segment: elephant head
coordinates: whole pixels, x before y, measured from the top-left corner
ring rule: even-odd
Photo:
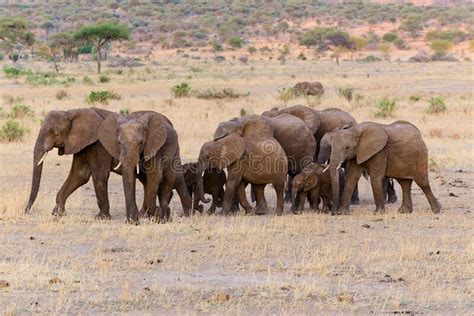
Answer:
[[[343,128],[334,132],[332,143],[329,168],[331,176],[332,198],[334,211],[339,207],[339,180],[338,169],[346,160],[355,159],[357,164],[362,164],[379,152],[385,148],[389,137],[382,127],[375,123],[364,123],[357,125]]]
[[[238,118],[234,118],[228,121],[223,122],[219,124],[215,132],[214,136],[214,140],[217,140],[231,134],[237,133],[238,134],[245,137],[273,137],[273,128],[265,119],[260,116],[256,115],[250,115]]]
[[[119,163],[122,167],[122,177],[124,188],[126,203],[126,209],[131,211],[131,215],[138,213],[135,201],[135,184],[136,176],[135,167],[139,165],[142,156],[145,163],[155,156],[159,150],[166,142],[168,131],[166,126],[168,125],[161,115],[157,113],[144,112],[134,116],[133,113],[127,117],[116,114],[109,115],[102,124],[99,130],[98,136],[100,141],[111,155],[120,161]]]
[[[36,199],[40,184],[44,159],[49,151],[54,148],[58,148],[58,154],[61,155],[75,154],[97,141],[98,137],[98,130],[104,119],[95,108],[82,109],[77,109],[66,111],[52,111],[47,114],[41,127],[36,140],[34,148],[32,185],[28,202],[25,210],[25,214],[29,211]]]
[[[296,105],[287,108],[281,109],[275,107],[268,111],[263,112],[261,116],[274,117],[283,114],[289,114],[297,117],[302,120],[314,136],[317,131],[321,123],[320,120],[313,110],[305,106],[301,105]]]
[[[320,146],[318,155],[317,160],[318,163],[323,164],[327,163],[330,158],[333,139],[335,134],[336,130],[333,131],[325,133],[323,137],[321,139],[319,146]]]
[[[245,151],[245,142],[240,131],[236,131],[213,141],[206,142],[201,148],[199,156],[199,163],[201,170],[210,169],[214,169],[223,170],[234,163],[241,158]]]
[[[306,192],[314,188],[318,185],[319,181],[318,177],[315,173],[307,172],[302,172],[294,177],[292,181],[292,200],[295,201],[296,197],[299,192]]]

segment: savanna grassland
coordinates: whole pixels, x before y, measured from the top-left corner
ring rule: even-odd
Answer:
[[[176,59],[134,68],[104,68],[109,82],[94,75],[94,63],[63,64],[64,74],[50,85],[27,83],[26,76],[0,76],[2,125],[12,118],[30,131],[21,139],[12,143],[4,139],[0,144],[0,304],[2,313],[15,314],[38,312],[47,314],[82,313],[206,313],[221,314],[346,312],[369,313],[446,313],[467,314],[473,311],[473,185],[473,67],[471,62],[435,63],[363,63],[344,61],[338,68],[333,61],[289,61],[282,65],[276,61],[252,61],[247,64],[227,61],[221,63]],[[97,207],[91,182],[77,190],[68,200],[66,216],[58,219],[51,215],[56,193],[67,176],[72,157],[50,154],[46,159],[39,196],[30,214],[22,214],[30,190],[33,145],[44,113],[51,110],[92,106],[84,100],[92,90],[105,90],[117,93],[121,99],[93,105],[116,111],[155,110],[169,117],[178,132],[183,162],[195,160],[202,144],[210,139],[219,122],[245,113],[258,114],[274,106],[304,104],[317,109],[336,107],[349,111],[358,121],[371,120],[389,122],[400,119],[412,122],[421,130],[430,152],[430,183],[443,208],[441,214],[433,215],[421,190],[413,185],[414,214],[400,214],[396,211],[401,202],[400,186],[396,185],[399,200],[382,215],[373,215],[372,195],[369,182],[361,178],[361,205],[352,207],[353,213],[347,216],[335,216],[305,212],[301,215],[292,215],[286,203],[284,215],[248,216],[241,214],[229,217],[199,215],[189,218],[180,217],[181,205],[176,197],[172,200],[173,222],[159,225],[142,219],[140,227],[125,225],[124,199],[120,176],[111,175],[109,186],[112,221],[94,220]],[[235,99],[207,100],[193,97],[175,98],[170,92],[171,87],[182,82],[197,90],[231,88],[248,96]],[[322,98],[286,98],[282,89],[304,80],[319,80],[327,91]],[[31,63],[22,65],[34,72],[47,70],[47,63]],[[267,187],[267,197],[271,205],[275,204],[274,191]],[[340,88],[353,93],[350,101],[341,93]]]

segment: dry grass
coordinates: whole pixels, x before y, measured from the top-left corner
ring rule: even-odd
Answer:
[[[22,143],[0,143],[0,254],[0,279],[10,284],[0,289],[0,305],[7,314],[36,312],[45,313],[106,313],[119,312],[226,313],[239,314],[262,313],[367,312],[472,313],[473,245],[472,189],[473,185],[472,66],[465,63],[439,63],[425,64],[381,63],[369,64],[343,63],[337,68],[333,62],[288,62],[284,65],[271,62],[252,62],[248,65],[171,61],[144,69],[124,69],[122,75],[109,70],[110,82],[91,85],[82,84],[82,78],[89,74],[98,83],[93,64],[67,65],[66,72],[77,79],[68,89],[68,99],[56,100],[57,87],[30,87],[0,76],[1,94],[22,98],[36,113],[19,121],[32,131]],[[384,97],[397,98],[395,118],[376,121],[387,122],[397,119],[409,120],[420,128],[430,149],[431,183],[444,208],[440,215],[432,216],[426,199],[417,187],[413,191],[415,213],[408,215],[397,214],[395,206],[390,206],[385,215],[372,215],[373,207],[369,182],[361,181],[362,206],[354,207],[353,215],[335,217],[313,214],[256,217],[242,215],[226,218],[213,216],[175,217],[171,224],[159,225],[144,221],[138,228],[124,225],[124,204],[120,177],[112,175],[109,188],[113,220],[103,222],[92,219],[97,209],[91,182],[77,191],[68,200],[66,217],[56,220],[50,215],[57,191],[66,177],[72,157],[48,156],[39,197],[30,216],[21,215],[29,191],[33,144],[43,112],[58,108],[65,109],[88,106],[84,99],[92,89],[118,91],[123,99],[111,102],[104,107],[113,111],[147,109],[159,111],[170,118],[179,134],[183,161],[196,159],[202,142],[209,140],[219,122],[240,114],[241,110],[257,114],[281,103],[277,98],[277,90],[303,80],[319,80],[325,85],[326,94],[318,103],[302,97],[288,104],[310,104],[316,108],[337,107],[350,111],[359,121],[371,120],[377,101]],[[208,101],[191,98],[172,99],[169,88],[182,81],[198,89],[231,87],[240,92],[250,92],[250,96],[241,99]],[[427,99],[441,95],[450,109],[446,114],[426,115]],[[363,97],[351,103],[336,94],[338,88],[349,86]],[[171,205],[177,213],[181,212],[180,204],[175,198]],[[45,64],[27,64],[30,68],[45,69]],[[408,99],[415,93],[422,99],[415,103]],[[275,204],[272,190],[267,190],[270,203]],[[202,72],[194,73],[191,67],[200,67]]]

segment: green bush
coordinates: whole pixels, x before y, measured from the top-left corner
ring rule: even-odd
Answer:
[[[382,118],[384,118],[393,117],[393,113],[395,109],[397,100],[396,99],[382,98],[377,104],[377,109],[375,113],[374,112],[375,117]]]
[[[26,78],[26,83],[30,84],[31,85],[43,85],[47,86],[54,85],[68,85],[73,82],[75,82],[75,78],[73,77],[67,77],[62,79],[58,78],[57,74],[53,72],[36,72],[34,73],[29,73]]]
[[[338,88],[337,93],[340,97],[342,97],[346,99],[350,102],[352,100],[353,96],[354,88],[350,87],[340,87],[342,88]]]
[[[397,34],[390,32],[383,35],[383,40],[386,42],[391,42],[389,43],[393,42],[398,39],[398,38]]]
[[[8,120],[8,121],[4,123],[0,129],[0,139],[4,141],[12,142],[17,141],[21,141],[25,135],[29,133],[29,130],[21,125],[20,123],[14,120]]]
[[[92,78],[88,77],[90,76],[86,76],[82,78],[84,79],[82,80],[84,84],[93,84],[93,82]]]
[[[234,99],[247,96],[249,95],[249,93],[243,94],[237,92],[231,88],[225,88],[221,90],[213,89],[209,89],[201,92],[197,91],[193,91],[193,95],[197,98],[204,99]]]
[[[368,56],[360,60],[360,61],[367,62],[378,62],[382,60],[378,57],[372,55],[368,55]]]
[[[448,109],[443,98],[439,96],[437,97],[433,97],[428,100],[429,104],[429,105],[426,111],[429,114],[434,114],[443,113],[448,111]]]
[[[417,102],[420,101],[421,97],[418,95],[414,95],[410,96],[409,100],[413,102]]]
[[[65,99],[69,97],[69,94],[67,90],[62,89],[57,91],[55,96],[57,100],[61,100]]]
[[[182,83],[172,86],[170,90],[171,90],[172,95],[176,98],[188,97],[190,95],[191,87],[186,83],[182,82]]]
[[[237,36],[233,36],[235,37],[231,37],[228,42],[234,48],[239,48],[243,46],[244,42],[245,41],[241,38]]]
[[[33,117],[34,115],[34,113],[30,106],[27,105],[22,103],[18,103],[13,105],[8,116],[11,118],[16,118]]]
[[[99,76],[99,82],[102,83],[106,83],[110,81],[110,80],[109,76],[108,76],[104,74],[103,74]]]
[[[12,66],[5,66],[3,69],[4,72],[7,77],[17,77],[23,75],[27,75],[31,73],[31,70],[29,69],[23,69]]]
[[[110,91],[91,91],[87,97],[86,98],[86,102],[92,104],[96,103],[107,104],[109,100],[120,100],[121,98],[122,97],[118,94],[114,92]]]
[[[122,108],[124,109],[120,109],[119,112],[121,115],[126,116],[130,113],[129,109],[127,108]]]

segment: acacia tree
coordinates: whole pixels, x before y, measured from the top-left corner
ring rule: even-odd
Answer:
[[[26,20],[19,18],[2,18],[0,21],[0,38],[1,44],[8,53],[14,63],[18,59],[13,56],[13,50],[16,45],[22,45],[31,46],[34,44],[35,40],[34,34],[28,30],[28,24]],[[21,54],[19,52],[18,56]]]
[[[59,67],[58,62],[61,60],[67,60],[72,61],[78,54],[78,50],[77,43],[74,39],[73,34],[65,32],[61,32],[53,34],[45,44],[41,45],[39,49],[39,53],[44,56],[51,59],[53,62],[56,73],[59,73]]]
[[[97,73],[100,74],[101,72],[101,60],[105,53],[104,50],[114,41],[128,40],[130,35],[128,28],[124,25],[120,25],[111,23],[103,23],[101,24],[96,24],[84,26],[77,30],[74,36],[74,40],[80,41],[91,44],[95,47],[97,54],[96,53],[97,61]]]

